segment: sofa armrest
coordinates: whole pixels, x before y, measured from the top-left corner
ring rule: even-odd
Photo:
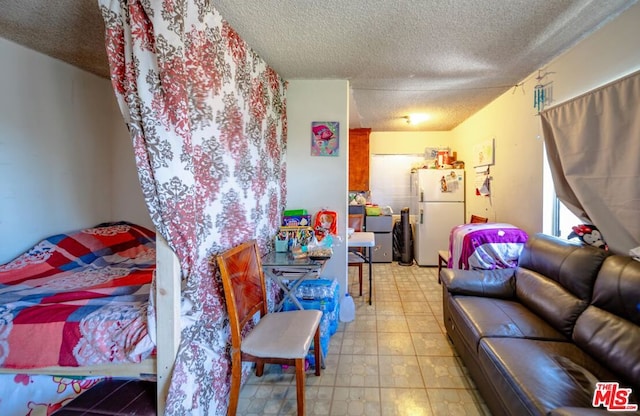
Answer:
[[[465,295],[470,295],[501,298],[510,298],[514,296],[515,292],[515,269],[479,270],[441,269],[440,276],[442,283],[448,292],[452,294]]]

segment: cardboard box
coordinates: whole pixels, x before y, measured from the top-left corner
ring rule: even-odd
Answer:
[[[295,215],[293,216],[283,216],[282,226],[311,226],[311,215]]]
[[[283,216],[294,216],[307,215],[308,213],[306,209],[293,209],[289,210],[285,210],[283,213]]]

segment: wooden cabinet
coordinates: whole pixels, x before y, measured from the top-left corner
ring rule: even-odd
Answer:
[[[370,128],[361,128],[359,129],[349,129],[349,136],[349,191],[369,191],[369,137],[371,130]]]

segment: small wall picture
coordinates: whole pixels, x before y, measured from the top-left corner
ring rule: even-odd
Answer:
[[[494,165],[495,139],[491,139],[480,143],[474,146],[474,167]]]
[[[339,122],[311,122],[311,156],[339,156]]]

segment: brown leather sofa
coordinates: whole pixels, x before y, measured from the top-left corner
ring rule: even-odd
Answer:
[[[552,415],[559,416],[608,414],[606,406],[594,407],[592,403],[597,382],[618,382],[621,388],[631,388],[628,404],[640,404],[640,263],[628,256],[612,255],[595,247],[579,245],[541,234],[530,237],[521,254],[518,268],[492,271],[442,270],[444,321],[447,333],[493,415]],[[640,414],[626,411],[611,414]],[[614,407],[625,400],[610,403]]]

